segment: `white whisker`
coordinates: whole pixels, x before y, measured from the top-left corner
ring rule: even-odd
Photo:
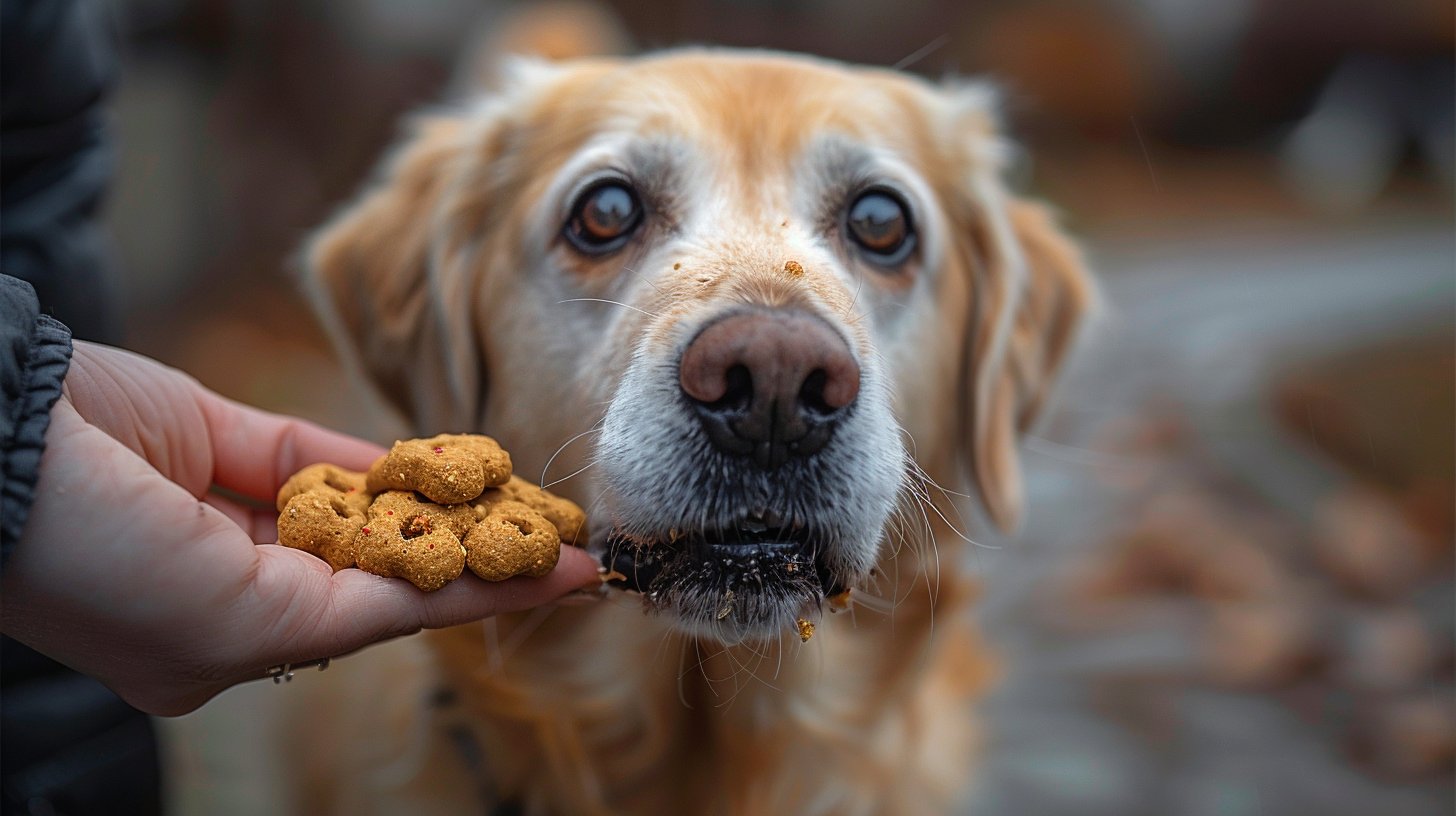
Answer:
[[[556,458],[571,444],[577,440],[589,435],[600,430],[605,421],[604,417],[586,431],[580,433],[572,437],[562,444],[551,456],[543,468],[539,482],[544,484],[550,467]]]
[[[598,298],[572,298],[556,302],[558,305],[577,302],[596,302],[620,306],[627,309],[635,311],[652,318],[656,318],[659,316],[652,313],[631,305],[608,299]]]
[[[541,485],[542,489],[548,489],[571,479],[596,465],[597,461],[592,461],[582,467],[562,478],[551,482],[551,483]]]
[[[902,70],[918,62],[943,47],[951,38],[949,34],[942,34],[933,39],[928,43],[900,60],[892,66],[892,70]]]
[[[666,296],[665,292],[655,284],[653,283],[651,279],[629,266],[623,265],[622,270],[632,274],[637,277],[660,294]]]
[[[1097,467],[1130,468],[1148,468],[1151,464],[1145,460],[1092,450],[1062,443],[1041,437],[1025,435],[1025,446],[1027,450],[1051,458],[1075,464]]]

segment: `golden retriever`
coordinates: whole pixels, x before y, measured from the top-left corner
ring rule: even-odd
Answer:
[[[474,431],[498,437],[524,472],[589,508],[592,552],[616,572],[607,598],[427,634],[446,692],[367,739],[403,739],[409,721],[430,722],[441,738],[392,793],[373,793],[363,808],[510,806],[525,814],[919,814],[951,811],[971,778],[977,741],[970,706],[995,667],[967,618],[976,579],[966,570],[959,495],[975,496],[994,523],[1012,529],[1023,507],[1017,440],[1037,416],[1095,298],[1078,252],[1044,208],[1012,195],[1001,179],[1006,151],[988,88],[779,53],[688,49],[635,58],[516,62],[486,99],[421,117],[360,198],[320,231],[307,250],[307,287],[339,347],[421,433]],[[338,785],[369,771],[352,739],[313,720],[314,744],[329,744]],[[393,680],[384,674],[373,689],[383,701]],[[343,806],[315,791],[312,807]]]

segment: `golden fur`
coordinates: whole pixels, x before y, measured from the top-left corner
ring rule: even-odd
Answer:
[[[478,431],[496,435],[533,479],[548,464],[556,477],[590,466],[589,444],[570,441],[593,426],[634,349],[659,347],[725,299],[767,304],[806,303],[837,319],[859,353],[877,356],[891,380],[894,413],[921,471],[887,530],[875,576],[857,590],[895,603],[890,613],[861,606],[825,618],[807,644],[792,636],[728,645],[683,633],[621,592],[593,606],[558,607],[428,634],[444,683],[459,693],[466,722],[483,750],[483,769],[468,769],[442,739],[426,774],[368,802],[373,809],[434,800],[422,791],[449,784],[458,803],[484,795],[522,801],[527,813],[916,814],[951,811],[971,777],[977,740],[969,705],[995,676],[994,663],[965,613],[977,594],[963,554],[956,493],[977,493],[993,521],[1014,528],[1022,506],[1016,439],[1036,418],[1095,295],[1077,252],[1041,206],[1012,197],[998,178],[1000,147],[988,94],[978,86],[936,86],[896,73],[765,53],[682,51],[636,60],[593,60],[520,66],[485,103],[422,118],[361,199],[321,232],[307,258],[309,288],[345,355],[424,433]],[[649,270],[627,259],[588,260],[545,249],[560,223],[550,205],[553,181],[607,127],[692,148],[722,229],[683,246]],[[788,204],[801,187],[802,159],[835,140],[867,145],[907,167],[927,192],[923,261],[902,275],[847,277]],[[342,755],[314,771],[341,785],[363,772]],[[591,470],[554,488],[592,507]],[[353,751],[316,709],[310,726]],[[802,261],[806,273],[791,279],[778,273],[787,258]],[[326,809],[346,801],[315,790],[309,804]],[[623,300],[627,308],[567,302],[580,298]],[[403,739],[398,720],[374,740]],[[611,523],[595,506],[594,525]]]

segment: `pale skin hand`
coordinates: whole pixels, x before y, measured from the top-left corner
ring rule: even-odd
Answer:
[[[578,549],[565,547],[556,570],[544,577],[487,584],[468,573],[435,593],[422,593],[403,580],[380,578],[352,568],[333,574],[326,563],[306,553],[278,546],[272,500],[283,480],[302,467],[321,460],[362,471],[382,450],[372,445],[298,420],[259,411],[225,400],[174,369],[120,350],[78,342],[62,397],[53,410],[35,503],[23,534],[2,572],[0,618],[5,633],[105,683],[131,704],[154,715],[186,714],[232,684],[262,677],[266,666],[340,655],[392,637],[539,606],[578,588],[598,585],[595,561]],[[208,493],[213,484],[261,502],[260,509]]]

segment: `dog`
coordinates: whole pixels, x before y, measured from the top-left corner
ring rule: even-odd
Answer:
[[[342,354],[423,433],[473,431],[497,437],[524,472],[589,509],[591,550],[614,585],[604,598],[426,634],[444,692],[428,717],[442,736],[422,772],[366,805],[383,812],[402,802],[479,810],[505,805],[525,814],[913,814],[950,812],[963,798],[975,768],[977,738],[971,704],[996,676],[996,662],[967,619],[976,581],[965,565],[973,497],[995,525],[1014,530],[1023,508],[1017,440],[1036,420],[1097,299],[1079,250],[1044,206],[1016,196],[1002,180],[1009,153],[990,88],[973,82],[932,83],[901,73],[773,52],[685,49],[628,59],[517,60],[482,101],[421,116],[360,197],[322,228],[306,249],[305,280],[312,301]],[[337,774],[362,774],[346,739],[331,737]],[[397,738],[406,727],[395,721],[371,740]],[[315,791],[313,806],[341,801]]]

